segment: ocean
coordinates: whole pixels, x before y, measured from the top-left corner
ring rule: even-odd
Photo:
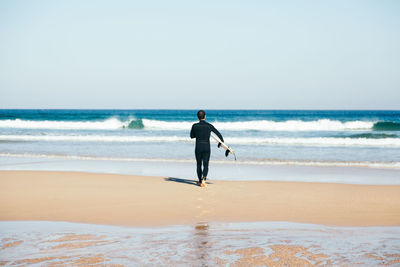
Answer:
[[[128,266],[156,265],[161,266],[185,266],[194,263],[202,266],[253,263],[258,259],[274,262],[308,262],[319,265],[350,265],[375,266],[380,264],[397,265],[398,261],[400,227],[339,227],[286,222],[252,222],[242,223],[200,222],[195,225],[176,225],[160,227],[130,227],[62,222],[34,221],[0,221],[0,237],[3,241],[0,262],[7,264],[29,264],[50,265],[55,263],[73,265],[91,262],[95,264],[124,264]],[[236,110],[207,110],[207,120],[219,130],[226,141],[236,152],[237,161],[231,156],[225,157],[224,151],[212,141],[212,155],[208,180],[211,188],[214,180],[265,180],[400,185],[400,111]],[[148,175],[196,179],[194,152],[194,142],[189,136],[191,126],[196,120],[196,110],[0,110],[0,170],[47,170]]]
[[[251,166],[338,166],[396,170],[400,170],[400,111],[380,110],[253,110],[206,110],[207,121],[211,123],[221,132],[227,144],[235,150],[237,161],[231,156],[225,157],[223,149],[217,149],[217,144],[212,142],[212,162],[233,170],[245,166],[251,170]],[[75,161],[82,165],[90,161],[117,162],[141,162],[159,169],[160,163],[194,163],[194,142],[189,136],[191,125],[197,121],[196,110],[20,110],[2,109],[0,113],[0,169],[10,163],[10,159],[39,159]],[[162,172],[145,172],[144,174],[156,175]]]

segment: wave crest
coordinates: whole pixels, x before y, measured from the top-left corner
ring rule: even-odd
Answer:
[[[374,122],[355,121],[343,122],[334,120],[324,119],[320,119],[322,120],[310,121],[291,120],[282,122],[268,121],[266,120],[245,122],[221,123],[219,128],[229,130],[242,130],[243,128],[251,130],[268,131],[331,131],[354,130],[363,130],[370,129]],[[216,123],[217,125],[220,123]]]
[[[310,121],[291,120],[279,122],[266,120],[250,121],[226,122],[215,122],[211,123],[219,130],[242,131],[244,130],[265,131],[332,131],[355,130],[370,130],[375,122],[355,121],[344,122],[325,119],[320,119],[322,120]],[[169,122],[153,120],[144,120],[143,121],[145,128],[157,130],[189,130],[193,122]]]
[[[142,120],[140,119],[134,119],[130,121],[127,127],[127,128],[132,129],[144,129],[144,125]],[[125,126],[124,127],[125,129]]]
[[[239,131],[341,131],[364,130],[370,130],[395,131],[400,130],[400,123],[390,122],[354,121],[342,122],[337,120],[321,119],[320,120],[310,121],[293,120],[283,121],[260,120],[254,121],[218,122],[213,122],[213,125],[220,130]],[[189,131],[194,122],[184,121],[166,121],[146,119],[139,119],[131,118],[125,121],[115,118],[110,118],[102,121],[53,121],[45,120],[39,121],[15,119],[0,120],[0,128],[42,129],[77,130],[115,130],[124,128],[138,130],[146,129],[167,131],[172,130],[182,130]]]
[[[143,122],[139,119],[130,119],[126,121],[122,121],[117,118],[111,118],[101,121],[57,121],[43,120],[39,121],[29,120],[13,119],[15,120],[0,120],[0,128],[7,128],[30,129],[43,129],[66,130],[116,130],[124,128],[137,129],[143,129],[144,127]]]
[[[373,130],[380,131],[400,131],[400,123],[391,122],[387,122],[383,121],[382,122],[378,122],[373,125]]]

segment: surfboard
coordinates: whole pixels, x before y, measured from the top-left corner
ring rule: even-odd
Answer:
[[[234,157],[236,161],[236,156],[232,148],[230,147],[220,140],[220,138],[214,133],[212,131],[210,136],[219,144],[218,147],[221,147],[225,149],[225,156],[227,157],[229,154],[230,152]]]

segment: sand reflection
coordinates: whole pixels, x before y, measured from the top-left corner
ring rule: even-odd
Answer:
[[[206,223],[197,223],[199,224],[195,225],[194,232],[194,246],[196,258],[198,260],[199,266],[210,266],[210,256],[211,244],[209,238],[209,225]]]
[[[400,227],[336,227],[279,222],[210,224],[203,222],[193,226],[175,226],[156,228],[141,228],[40,221],[42,222],[0,222],[0,266],[26,265],[55,266],[194,266],[344,266],[399,266],[400,261],[399,246]]]

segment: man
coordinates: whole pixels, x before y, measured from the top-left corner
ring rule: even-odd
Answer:
[[[193,124],[190,134],[190,138],[196,138],[195,154],[197,165],[197,175],[199,180],[199,184],[201,187],[205,187],[205,180],[207,179],[209,160],[211,151],[210,148],[210,135],[211,131],[215,133],[221,140],[223,143],[224,141],[222,136],[219,132],[213,125],[205,121],[206,115],[204,110],[198,110],[197,116],[200,122]],[[201,168],[203,164],[203,169]]]

